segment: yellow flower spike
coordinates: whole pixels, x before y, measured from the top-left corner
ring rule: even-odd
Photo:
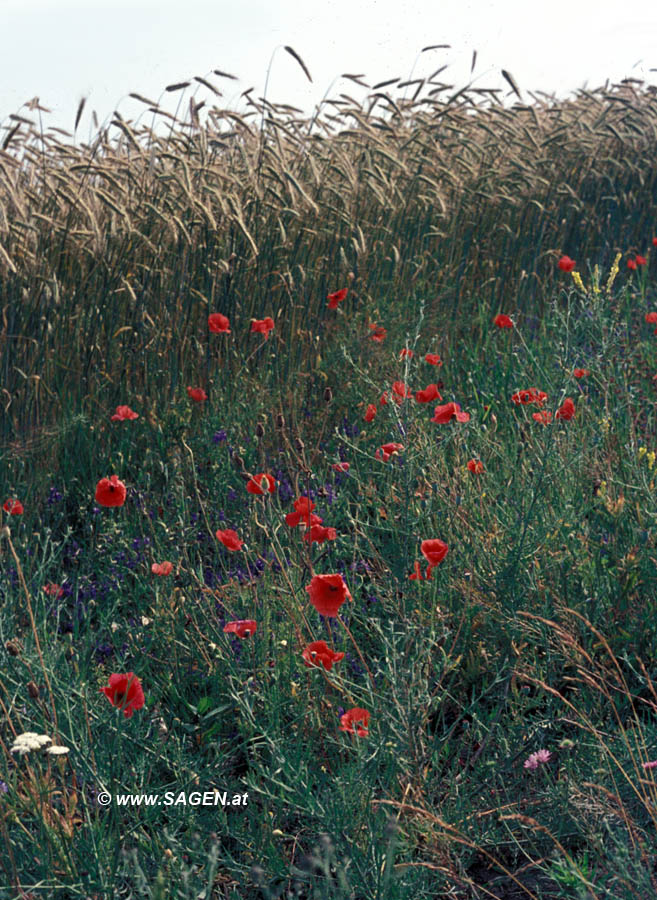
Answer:
[[[619,264],[622,257],[622,252],[617,253],[608,278],[605,290],[608,296],[609,295],[615,279],[619,271]]]
[[[573,279],[578,289],[585,293],[586,293],[586,289],[583,283],[581,276],[579,272],[574,269],[571,273]]]
[[[655,451],[651,451],[647,454],[647,458],[649,469],[652,469],[655,463],[656,455]]]

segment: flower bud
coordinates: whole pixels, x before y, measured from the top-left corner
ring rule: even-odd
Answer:
[[[9,655],[15,657],[19,656],[20,652],[20,648],[15,642],[11,641],[6,641],[5,648]]]
[[[332,391],[330,387],[327,387],[324,392],[324,400],[326,403],[330,403],[332,401],[333,397]]]
[[[30,697],[35,700],[39,699],[39,689],[37,685],[34,681],[30,681],[27,685],[27,690]]]

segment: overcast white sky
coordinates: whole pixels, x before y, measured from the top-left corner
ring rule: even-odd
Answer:
[[[565,96],[586,84],[591,88],[632,76],[657,85],[657,41],[657,3],[630,4],[624,0],[325,0],[74,0],[0,0],[0,124],[9,125],[7,117],[36,95],[52,112],[43,123],[72,130],[78,101],[88,97],[78,136],[92,135],[91,110],[95,110],[101,123],[117,108],[124,118],[133,118],[146,109],[125,96],[133,91],[157,101],[167,85],[197,76],[208,77],[225,95],[214,103],[232,109],[245,109],[239,94],[253,85],[255,96],[262,96],[268,65],[276,47],[267,96],[272,102],[289,103],[311,112],[328,90],[330,98],[342,92],[361,98],[364,92],[340,76],[344,73],[363,74],[369,85],[392,77],[427,76],[444,64],[449,66],[440,77],[460,89],[472,78],[476,87],[508,89],[500,69],[510,71],[521,89]],[[293,58],[281,48],[290,44],[307,64],[314,82],[310,84]],[[239,83],[209,75],[214,68],[239,76]],[[421,48],[433,44],[450,44],[452,49],[428,51],[417,58]],[[168,94],[164,108],[174,111],[178,95]],[[473,76],[469,76],[474,49],[478,58]],[[199,85],[197,100],[212,96]]]

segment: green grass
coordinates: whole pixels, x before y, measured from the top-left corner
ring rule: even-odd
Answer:
[[[325,898],[384,900],[448,897],[649,899],[656,893],[656,779],[642,764],[657,758],[655,336],[644,315],[656,308],[648,198],[629,155],[627,192],[636,200],[615,226],[592,219],[586,241],[567,231],[572,201],[557,172],[541,217],[538,162],[522,209],[494,213],[509,189],[503,164],[489,174],[490,199],[475,196],[473,182],[454,190],[440,244],[432,236],[437,210],[420,191],[420,156],[439,125],[409,106],[406,122],[378,120],[296,150],[269,132],[245,132],[212,163],[203,131],[150,139],[175,170],[148,181],[148,147],[115,146],[101,194],[75,183],[88,210],[61,200],[92,157],[110,153],[107,138],[62,160],[41,141],[41,194],[30,185],[27,161],[19,169],[17,191],[32,212],[0,233],[11,263],[2,280],[4,398],[0,499],[18,498],[25,512],[4,517],[0,553],[0,897]],[[570,122],[570,156],[552,142],[553,164],[578,175],[606,146],[607,136],[577,128],[604,101],[614,117],[622,104],[583,97],[576,111],[564,104],[551,119]],[[319,616],[305,589],[314,575],[340,572],[352,595],[335,618]],[[471,414],[469,422],[431,423],[435,403],[393,402],[396,380],[417,391],[439,381],[441,396]],[[309,495],[337,539],[310,545],[284,519],[300,495]],[[113,672],[138,676],[146,704],[127,719],[100,692]],[[531,387],[545,392],[551,414],[572,397],[576,416],[542,424],[510,397]],[[429,580],[410,580],[424,539],[441,538],[450,549]],[[33,730],[70,749],[60,757],[10,752],[15,736]],[[532,113],[519,109],[489,116],[491,155],[508,137]],[[98,480],[113,473],[128,486],[125,506],[106,509],[93,501]],[[330,671],[302,664],[303,647],[320,639],[346,655]],[[367,737],[340,731],[340,716],[354,706],[371,713]],[[157,795],[162,805],[99,804],[101,793]],[[198,805],[188,797],[216,790],[248,799],[230,807]],[[246,492],[249,476],[263,471],[277,478],[277,490],[261,498]],[[217,196],[201,214],[197,202],[228,178],[243,212]],[[256,619],[257,632],[243,639],[224,633],[226,621]],[[277,326],[267,340],[249,332],[251,319],[272,315]],[[651,116],[654,97],[638,96],[621,114]],[[563,252],[576,257],[583,286],[555,265]],[[230,316],[231,335],[208,333],[210,312]],[[446,104],[443,123],[475,129],[463,112]],[[214,534],[236,529],[245,546],[231,553]],[[266,194],[266,179],[284,181],[294,199]],[[110,422],[117,404],[130,404],[138,420]],[[523,762],[541,748],[552,758],[533,772]],[[350,287],[338,310],[327,309],[326,293]],[[515,239],[487,236],[493,221],[506,222]],[[389,441],[404,446],[385,463],[374,452]],[[299,178],[325,164],[314,192]],[[499,311],[514,317],[513,330],[493,326]],[[171,560],[172,574],[155,576],[151,564]],[[192,402],[187,386],[205,388],[208,401]],[[372,322],[388,330],[381,344],[369,337]],[[633,273],[625,263],[638,252],[648,260]],[[607,281],[618,250],[624,255],[612,284]],[[587,198],[593,214],[604,206],[602,194]],[[441,368],[424,362],[425,353],[440,353]],[[383,141],[389,168],[374,163]],[[481,475],[467,470],[471,458],[483,461]],[[347,474],[331,468],[343,458],[351,464]],[[392,179],[378,199],[373,184]],[[345,206],[330,213],[329,195]]]

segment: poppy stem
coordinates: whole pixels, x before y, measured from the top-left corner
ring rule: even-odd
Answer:
[[[349,628],[342,618],[338,617],[342,625],[347,633],[353,644],[364,667],[367,672],[373,687],[375,686],[374,678],[364,658],[358,645]]]
[[[20,581],[26,598],[26,603],[33,635],[41,667],[46,684],[51,705],[55,734],[54,738],[56,743],[58,731],[57,717],[53,693],[41,648],[32,608],[30,595],[25,580],[18,556],[9,535],[6,535],[7,542],[15,562]]]

